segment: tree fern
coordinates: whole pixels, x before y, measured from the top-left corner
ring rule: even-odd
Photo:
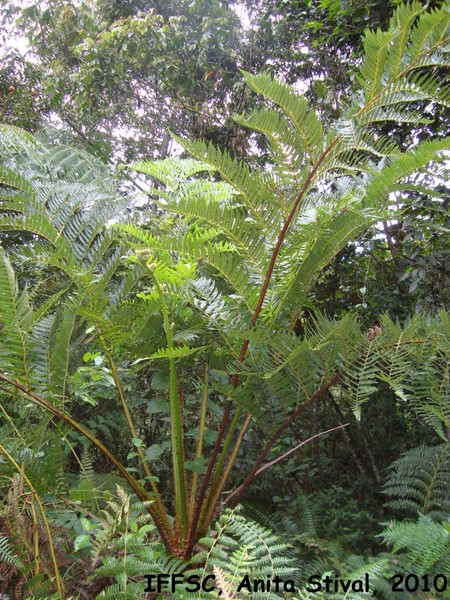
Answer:
[[[198,162],[174,160],[132,166],[158,182],[151,192],[169,217],[154,227],[119,218],[130,198],[117,192],[105,166],[83,153],[2,126],[0,133],[0,228],[4,240],[24,239],[9,256],[0,254],[0,308],[2,316],[0,375],[4,397],[27,401],[47,411],[90,441],[114,466],[141,501],[145,501],[166,549],[174,561],[192,558],[198,539],[205,535],[222,501],[236,504],[270,457],[276,440],[297,417],[330,389],[356,413],[381,385],[388,385],[444,438],[448,424],[448,404],[443,400],[448,380],[447,346],[448,318],[417,317],[400,325],[384,317],[379,334],[372,340],[362,332],[355,313],[337,321],[317,315],[300,337],[295,328],[323,271],[337,253],[379,219],[400,218],[389,196],[398,192],[397,205],[414,189],[422,191],[421,176],[443,157],[448,139],[420,142],[405,150],[381,135],[377,125],[389,121],[416,124],[422,116],[410,106],[431,99],[443,105],[448,99],[435,70],[446,66],[447,8],[427,13],[415,2],[397,9],[388,32],[367,33],[365,57],[351,101],[339,120],[326,131],[315,112],[287,85],[264,74],[244,74],[247,85],[263,97],[265,107],[237,118],[240,125],[267,136],[273,155],[266,171],[253,170],[210,144],[178,140]],[[133,378],[139,368],[159,370],[161,361],[169,375],[170,436],[175,513],[172,521],[143,448],[133,442],[148,425],[121,380],[121,366]],[[129,433],[127,442],[137,450],[127,466],[68,411],[75,407],[84,352],[101,352]],[[183,392],[193,390],[186,377],[197,379],[206,362],[215,376],[204,385],[216,396],[215,410],[222,418],[203,479],[190,491],[188,485]],[[225,538],[238,565],[249,551],[249,568],[266,568],[272,559],[262,555],[260,540],[268,537],[277,553],[285,550],[268,533],[237,520],[227,526],[241,541]],[[268,437],[264,447],[241,486],[224,499],[225,484],[253,419]],[[28,267],[38,280],[44,268],[50,281],[33,292],[33,308],[26,291],[18,292],[12,264]],[[226,580],[227,554],[222,547],[216,563]],[[118,578],[123,575],[123,562],[117,558],[108,572]],[[131,593],[126,578],[110,594]],[[133,578],[139,566],[130,559]],[[143,560],[148,569],[154,556]]]

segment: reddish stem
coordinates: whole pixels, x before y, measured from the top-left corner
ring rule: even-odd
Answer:
[[[297,417],[303,411],[333,385],[338,381],[342,373],[338,373],[326,384],[318,390],[287,419],[281,424],[272,436],[268,443],[259,457],[251,471],[241,486],[227,498],[226,502],[233,496],[237,494],[237,498],[233,502],[232,506],[233,508],[239,503],[247,489],[258,472],[263,461],[277,439]]]
[[[218,435],[211,456],[203,482],[196,501],[192,520],[188,534],[185,549],[185,559],[189,558],[194,543],[204,497],[208,486],[219,450],[221,442],[223,438],[228,421],[232,403],[229,401],[224,413]]]
[[[275,246],[263,286],[260,295],[259,300],[252,319],[250,328],[254,327],[261,310],[279,251],[300,203],[304,196],[311,182],[319,167],[340,138],[336,137],[326,149],[312,169],[304,184],[288,217],[285,223]],[[224,413],[219,431],[196,504],[186,546],[186,552],[190,553],[197,530],[198,523],[201,512],[205,494],[210,481],[221,443],[223,439],[228,422],[231,408],[231,401],[229,401]],[[250,341],[246,339],[243,344],[239,358],[239,364],[243,362]],[[233,387],[236,388],[239,380],[239,371],[233,376]]]

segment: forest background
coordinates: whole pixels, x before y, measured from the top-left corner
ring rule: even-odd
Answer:
[[[307,297],[293,315],[280,314],[290,335],[302,342],[342,322],[347,335],[354,326],[370,344],[381,334],[394,336],[395,327],[411,340],[433,339],[431,354],[404,358],[404,376],[416,375],[425,389],[419,392],[410,381],[404,388],[372,364],[333,387],[326,375],[326,390],[283,430],[268,454],[268,461],[284,456],[245,490],[242,512],[219,513],[205,507],[203,541],[191,533],[197,490],[229,399],[253,414],[254,426],[243,430],[226,490],[236,490],[261,454],[272,432],[261,425],[251,397],[225,390],[231,373],[243,379],[294,351],[286,338],[265,357],[261,332],[233,299],[236,292],[216,278],[216,293],[231,297],[226,311],[213,294],[206,299],[218,312],[200,323],[191,303],[176,287],[195,279],[176,262],[167,267],[171,248],[147,253],[153,235],[169,238],[194,231],[193,223],[163,209],[181,195],[185,181],[203,181],[209,171],[176,160],[163,168],[158,160],[190,154],[216,167],[219,163],[192,141],[203,139],[260,174],[275,168],[273,147],[254,122],[251,130],[242,117],[265,107],[258,85],[267,101],[269,84],[248,75],[266,72],[303,94],[325,128],[331,127],[354,97],[364,53],[364,33],[370,29],[387,29],[398,3],[350,0],[172,1],[95,1],[89,2],[3,3],[1,7],[0,120],[2,124],[1,220],[0,341],[3,357],[0,483],[3,494],[0,517],[0,591],[11,598],[78,597],[143,597],[143,573],[214,570],[222,597],[232,597],[239,574],[269,572],[294,579],[300,591],[291,598],[328,597],[306,591],[309,575],[332,573],[355,579],[369,571],[380,597],[446,597],[441,574],[449,573],[448,509],[450,428],[445,330],[448,325],[448,214],[447,165],[436,150],[429,171],[422,169],[389,197],[397,211],[369,221],[322,263]],[[111,207],[101,215],[103,229],[120,215],[129,221],[125,232],[132,240],[112,281],[133,267],[149,269],[121,288],[122,311],[114,322],[118,332],[106,333],[100,291],[82,306],[68,290],[68,277],[53,274],[61,265],[37,245],[37,225],[11,226],[11,190],[28,190],[18,179],[82,181],[85,174],[90,185],[103,185],[99,205],[111,194]],[[408,110],[421,116],[412,121],[380,120],[379,132],[405,153],[422,142],[439,143],[448,131],[448,104],[443,100],[446,72],[441,64],[434,67],[434,97],[408,102]],[[146,498],[118,476],[109,459],[82,436],[31,404],[30,389],[51,401],[85,427],[141,481],[154,479],[174,518],[173,537],[161,543],[161,530],[143,516]],[[224,330],[205,324],[241,310],[246,335],[227,332],[236,347],[250,339],[253,363],[227,364],[211,340]],[[30,385],[37,374],[13,379],[25,389],[10,384],[16,343],[7,327],[21,332],[20,348],[49,356],[43,372],[57,371],[64,361],[65,374],[48,375],[48,388]],[[171,393],[183,398],[185,445],[195,456],[182,458],[190,478],[185,522],[182,508],[183,468],[176,479],[177,440],[167,434]],[[281,388],[263,391],[274,429],[297,410],[298,399],[275,408]],[[418,577],[418,586],[392,595],[391,576],[396,573]],[[192,251],[202,281],[212,275],[204,257]],[[203,244],[217,238],[224,254],[230,251],[217,233],[202,228]],[[128,318],[131,324],[140,351],[121,335]],[[70,333],[64,341],[56,332],[70,318]],[[426,11],[446,11],[444,2],[428,2]],[[49,341],[46,349],[37,342],[46,325]],[[345,391],[356,387],[362,399],[351,401]],[[8,301],[14,295],[14,318],[8,323]],[[286,374],[284,396],[292,394],[292,382]],[[93,202],[88,189],[83,199],[88,213]],[[207,451],[194,446],[202,432]],[[142,311],[146,302],[152,315],[143,321]],[[42,514],[28,494],[36,491]],[[169,379],[178,371],[177,393]],[[224,179],[236,187],[237,174]],[[144,459],[151,465],[152,476],[143,468]],[[157,333],[144,337],[144,325]],[[257,554],[262,540],[268,554]],[[122,398],[128,394],[131,416]],[[229,193],[212,187],[210,194]]]

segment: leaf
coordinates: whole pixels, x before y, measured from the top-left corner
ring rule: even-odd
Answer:
[[[205,457],[200,457],[192,461],[188,459],[185,463],[186,469],[187,469],[195,473],[204,474],[206,471]]]
[[[146,458],[150,460],[157,460],[164,452],[164,448],[159,444],[153,444],[149,447],[148,447],[145,453]]]
[[[210,346],[204,346],[192,348],[185,345],[173,348],[162,348],[148,357],[143,357],[136,360],[131,364],[134,365],[138,364],[144,361],[150,361],[159,359],[178,358],[184,358],[193,354],[199,352],[208,348]]]
[[[90,544],[90,536],[87,534],[82,534],[78,536],[77,536],[74,541],[74,552],[77,552],[81,550]]]
[[[165,413],[169,412],[169,403],[165,400],[162,399],[158,400],[152,400],[147,403],[147,410],[148,414],[154,414]],[[161,389],[167,389],[166,385],[165,387]]]

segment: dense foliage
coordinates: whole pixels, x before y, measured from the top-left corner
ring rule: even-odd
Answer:
[[[145,598],[145,574],[172,573],[215,577],[216,589],[204,596],[233,598],[244,575],[293,581],[294,589],[246,594],[252,597],[328,598],[307,588],[309,575],[359,580],[367,573],[380,598],[409,597],[392,590],[392,574],[431,580],[431,589],[412,593],[439,596],[449,565],[448,515],[449,463],[448,343],[450,323],[445,308],[446,261],[442,233],[447,223],[445,187],[448,140],[438,129],[447,122],[448,7],[424,9],[419,2],[397,6],[386,31],[366,31],[363,40],[344,36],[342,24],[359,17],[330,2],[320,2],[320,21],[293,1],[284,21],[285,3],[269,14],[269,2],[258,3],[261,41],[268,36],[263,20],[280,24],[280,40],[291,19],[305,18],[312,36],[302,40],[309,52],[324,55],[312,41],[333,39],[349,59],[337,80],[339,103],[327,102],[317,79],[305,97],[296,91],[301,73],[288,65],[275,46],[272,67],[279,74],[238,72],[231,50],[250,39],[227,2],[156,3],[152,12],[134,4],[37,4],[22,11],[21,21],[42,61],[28,66],[27,85],[38,85],[49,103],[37,110],[12,101],[17,86],[9,93],[1,114],[11,122],[0,126],[0,484],[5,492],[0,515],[0,592],[16,598]],[[85,147],[57,128],[35,131],[45,116],[54,114],[70,125]],[[168,128],[189,158],[154,159],[168,154]],[[227,116],[227,127],[214,129],[204,115],[213,108]],[[361,13],[387,25],[388,18],[369,3]],[[152,158],[110,167],[106,158],[139,158],[146,153]],[[142,141],[118,139],[113,128],[142,135]],[[338,590],[332,597],[361,598],[361,594]],[[147,103],[152,110],[135,112],[134,102]],[[121,115],[114,124],[106,111]],[[200,597],[177,590],[177,597]],[[157,118],[164,106],[169,120]],[[209,86],[218,96],[206,100]],[[231,125],[227,112],[238,109]],[[245,161],[234,158],[251,149]]]

